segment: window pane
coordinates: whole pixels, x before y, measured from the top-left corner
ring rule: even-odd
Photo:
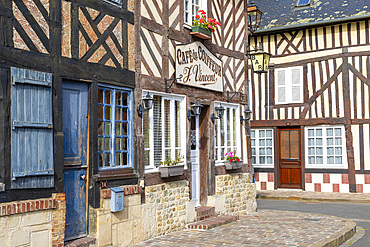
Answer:
[[[145,150],[144,153],[144,160],[145,166],[149,166],[150,164],[150,150]]]
[[[128,138],[120,138],[122,139],[122,143],[121,150],[128,150]]]
[[[153,127],[154,141],[153,139],[154,145],[153,153],[154,155],[154,164],[152,165],[159,165],[160,161],[162,161],[162,123],[161,119],[162,113],[161,111],[162,107],[161,105],[162,101],[160,96],[154,95],[153,98]]]
[[[255,146],[255,140],[253,138],[251,141],[251,146]]]
[[[339,128],[335,128],[335,136],[341,136],[341,129]]]
[[[236,120],[236,110],[234,109],[232,110],[233,118],[233,144],[234,146],[238,145],[236,143],[236,135],[237,131],[236,126],[237,121]]]
[[[310,146],[314,146],[315,145],[314,142],[315,139],[313,138],[309,138],[308,141],[308,145]]]
[[[285,87],[278,87],[278,102],[280,102],[284,103],[286,101],[285,92]]]
[[[265,131],[264,130],[260,130],[259,133],[259,137],[261,138],[265,137]]]
[[[328,156],[327,161],[328,164],[334,164],[334,157],[332,156]]]
[[[264,139],[260,139],[259,142],[259,146],[265,146],[265,140]]]
[[[308,163],[311,164],[315,164],[315,158],[313,157],[308,157]]]
[[[100,89],[98,89],[98,103],[99,103],[103,104],[104,102],[104,90]]]
[[[99,151],[103,151],[104,149],[104,144],[103,139],[104,138],[100,137],[98,139],[98,149]]]
[[[300,87],[298,86],[292,86],[292,101],[295,102],[299,102],[300,100]]]
[[[116,136],[117,135],[121,135],[121,124],[116,122],[115,127]]]
[[[328,148],[327,149],[327,154],[329,155],[333,155],[334,153],[334,148],[332,147]]]
[[[317,138],[316,141],[316,145],[318,146],[322,146],[322,138]]]
[[[316,136],[320,136],[321,138],[322,134],[322,129],[316,129]]]
[[[103,110],[104,106],[100,105],[98,105],[98,119],[103,119],[104,117],[104,111]]]
[[[107,167],[110,167],[110,154],[109,153],[105,153],[105,161],[104,159],[105,165],[103,166]]]
[[[181,135],[180,130],[180,105],[179,107],[180,102],[179,101],[175,101],[175,147],[180,147],[181,139],[180,140]]]
[[[265,155],[265,148],[259,148],[259,155]]]
[[[335,156],[335,164],[342,164],[342,157],[340,156]]]
[[[115,141],[115,150],[117,151],[121,150],[121,139],[120,138],[116,138]]]
[[[122,153],[116,153],[115,156],[115,164],[116,166],[120,166],[121,164],[121,156],[120,158],[121,154]]]
[[[323,156],[317,156],[316,159],[316,164],[323,164]]]
[[[308,135],[309,137],[313,137],[314,135],[314,130],[313,129],[309,129],[308,131]]]
[[[103,153],[99,153],[99,167],[103,167],[103,156],[104,154]]]
[[[266,148],[266,154],[268,155],[272,155],[272,148]]]
[[[309,149],[308,147],[308,155],[315,155],[315,148],[310,147]]]
[[[230,108],[226,108],[226,113],[227,129],[227,146],[231,146],[231,129],[230,122],[231,120],[230,115],[231,113]]]
[[[330,146],[334,144],[333,139],[334,138],[327,138],[327,145],[331,145]]]
[[[327,131],[327,136],[333,136],[333,129],[331,128],[327,128],[326,133]]]
[[[104,134],[107,135],[111,135],[111,123],[109,122],[104,122],[105,127],[104,130]]]
[[[272,156],[267,156],[266,159],[267,157],[266,163],[268,164],[272,164],[273,163],[273,159]]]
[[[110,151],[111,147],[111,139],[109,138],[105,138],[105,143],[104,147],[105,145],[105,150],[108,151]]]
[[[254,157],[256,156],[252,157],[252,164],[256,164],[256,157]]]
[[[103,126],[104,122],[100,121],[98,121],[98,135],[103,135],[104,131],[104,127]]]
[[[338,155],[342,155],[342,148],[340,147],[336,147],[335,150],[335,154]]]
[[[272,137],[272,130],[266,130],[266,137]]]
[[[105,119],[107,120],[111,120],[111,107],[107,106],[105,106]]]
[[[251,130],[251,134],[250,132],[251,138],[255,138],[255,130]]]
[[[252,151],[252,155],[256,155],[256,150],[257,149],[253,148],[250,150]]]
[[[263,156],[261,157],[259,157],[259,164],[265,164],[265,157]]]
[[[150,148],[150,130],[149,115],[149,111],[145,111],[144,113],[143,111],[143,126],[144,144],[144,148]]]
[[[105,90],[105,104],[110,104],[111,102],[111,91],[109,90]]]
[[[128,94],[126,93],[122,93],[122,105],[124,106],[128,106]]]
[[[128,163],[128,153],[123,152],[122,155],[122,165],[127,165]]]
[[[127,135],[128,133],[128,123],[122,123],[122,130],[121,134],[123,135]]]
[[[319,147],[321,148],[316,148],[316,155],[323,155],[323,148]]]
[[[341,138],[335,138],[335,145],[342,145],[342,141]]]
[[[128,109],[126,108],[122,108],[122,120],[127,121],[128,119]]]
[[[299,130],[291,130],[290,133],[290,158],[300,159],[299,158],[300,151],[299,149],[300,145],[299,144]]]
[[[117,107],[116,106],[115,119],[117,120],[121,120],[121,108]]]

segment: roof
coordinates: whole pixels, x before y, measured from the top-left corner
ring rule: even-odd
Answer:
[[[256,33],[258,33],[294,27],[317,25],[333,22],[370,17],[370,0],[311,0],[311,4],[308,6],[296,7],[297,0],[257,0],[256,3],[259,8],[263,13],[261,26]]]

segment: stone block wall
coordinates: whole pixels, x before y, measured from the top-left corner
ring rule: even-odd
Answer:
[[[195,220],[195,208],[194,204],[189,197],[189,182],[184,180],[180,181],[172,182],[145,187],[146,204],[143,211],[145,216],[144,231],[146,238],[150,238],[171,232],[185,229],[186,224]]]
[[[65,206],[65,197],[63,193],[58,194],[54,194],[52,198],[34,200],[20,201],[0,204],[0,246],[9,246],[13,247],[20,246],[47,246],[58,247],[64,245]]]
[[[124,206],[124,210],[119,212],[111,212],[110,207],[110,197],[111,199],[110,189],[105,189],[101,190],[101,206],[98,210],[90,208],[90,221],[96,227],[89,232],[97,238],[97,246],[104,246],[108,245],[119,246],[128,246],[148,239],[174,231],[185,229],[185,225],[195,220],[195,209],[194,205],[189,198],[189,185],[188,181],[173,182],[145,187],[146,204],[141,204],[142,188],[139,186],[121,186],[125,189]]]
[[[246,215],[256,211],[257,207],[256,198],[256,191],[255,184],[250,182],[250,173],[240,173],[234,174],[220,175],[216,176],[216,195],[208,197],[208,206],[214,206],[217,215]]]

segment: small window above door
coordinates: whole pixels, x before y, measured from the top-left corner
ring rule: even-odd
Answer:
[[[298,0],[296,7],[306,6],[310,4],[311,2],[311,0]]]

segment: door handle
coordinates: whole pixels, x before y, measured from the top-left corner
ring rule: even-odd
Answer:
[[[86,177],[83,173],[81,176],[80,174],[80,179],[83,180],[87,179],[86,178]]]

